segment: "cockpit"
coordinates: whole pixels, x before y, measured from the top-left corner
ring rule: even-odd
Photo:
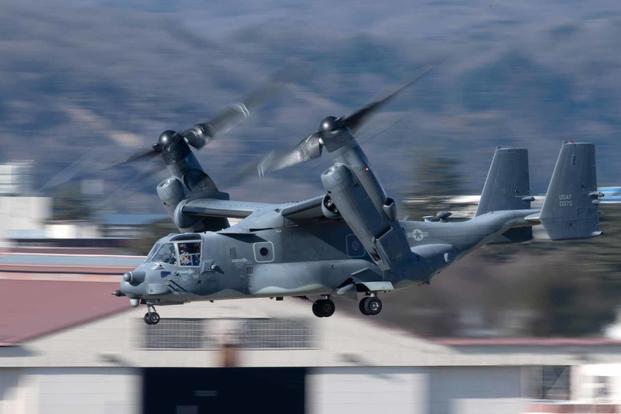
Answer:
[[[177,241],[159,242],[154,245],[146,260],[148,262],[156,262],[179,266],[200,266],[201,250],[201,246],[202,244],[200,240],[183,240],[181,241]]]

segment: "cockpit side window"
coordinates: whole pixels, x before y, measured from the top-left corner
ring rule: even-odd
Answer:
[[[179,261],[181,266],[200,266],[201,243],[199,241],[193,242],[178,242],[179,256]]]
[[[159,262],[166,263],[174,265],[177,264],[177,258],[174,246],[172,243],[165,243],[159,248],[157,252],[153,257],[151,261],[154,262]]]

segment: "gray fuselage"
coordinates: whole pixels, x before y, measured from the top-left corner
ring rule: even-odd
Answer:
[[[521,225],[528,210],[489,212],[464,222],[434,222],[400,221],[416,259],[406,276],[380,270],[365,251],[362,245],[343,221],[321,220],[313,223],[261,230],[250,233],[235,233],[235,226],[220,232],[168,235],[157,242],[148,259],[133,272],[143,274],[144,280],[136,286],[126,281],[121,282],[121,290],[131,298],[140,298],[155,304],[172,304],[198,300],[208,300],[259,297],[330,295],[353,278],[356,284],[388,282],[396,288],[407,286],[415,282],[423,283],[461,256],[510,228]],[[201,240],[200,260],[190,265],[182,265],[178,259],[171,263],[153,260],[153,254],[166,243],[173,243],[179,256],[179,244]]]

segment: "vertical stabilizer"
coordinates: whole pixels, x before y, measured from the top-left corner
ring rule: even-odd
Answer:
[[[562,145],[546,195],[540,216],[541,221],[552,240],[590,238],[601,234],[598,217],[597,206],[599,202],[596,181],[596,169],[594,145],[589,143],[581,143],[567,142]]]
[[[528,161],[528,150],[519,148],[502,148],[498,147],[495,152],[487,177],[476,214],[477,216],[491,211],[508,210],[517,210],[530,208],[530,201],[528,198],[530,194],[529,172]]]

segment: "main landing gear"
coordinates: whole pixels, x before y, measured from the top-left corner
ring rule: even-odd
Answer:
[[[335,305],[333,301],[327,297],[318,300],[313,303],[312,308],[314,315],[318,317],[328,317],[332,316],[335,310]]]
[[[382,308],[382,301],[374,294],[369,295],[371,296],[366,296],[360,301],[359,306],[360,311],[365,315],[372,316],[377,315],[381,312]]]
[[[383,308],[382,301],[377,297],[375,293],[370,293],[359,302],[359,308],[362,314],[369,316],[374,316],[379,314]],[[328,317],[333,315],[335,311],[335,304],[328,296],[315,301],[312,306],[312,310],[315,316],[320,317]]]
[[[158,313],[156,311],[154,306],[152,305],[147,305],[148,311],[144,316],[144,320],[147,325],[155,325],[160,322],[160,317]]]

